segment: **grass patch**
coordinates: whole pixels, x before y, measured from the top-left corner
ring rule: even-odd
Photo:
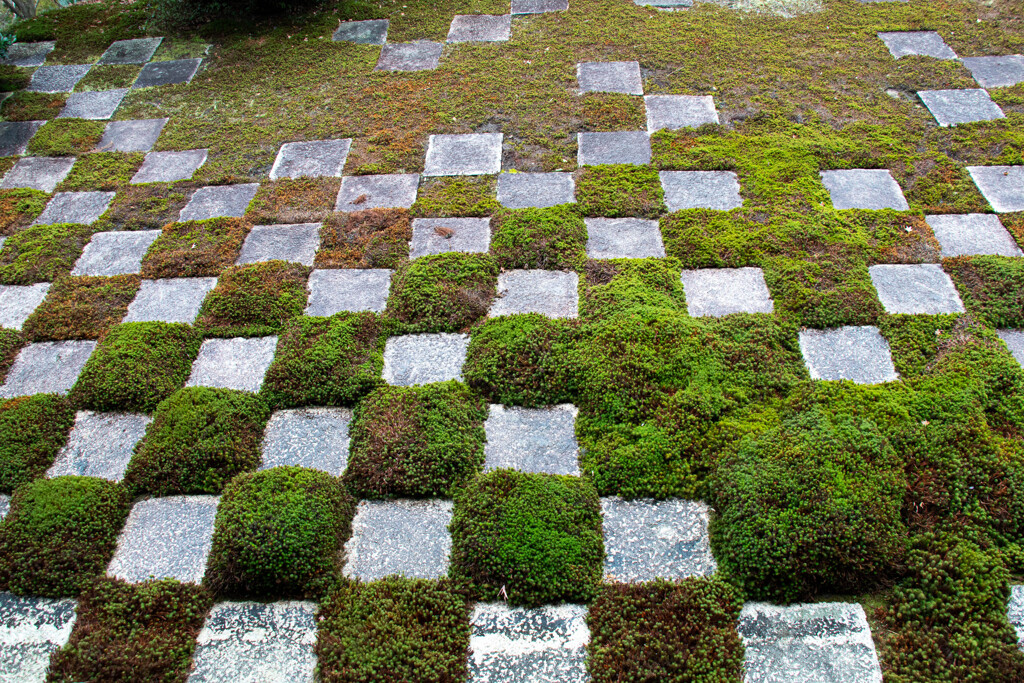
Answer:
[[[247,211],[246,218],[256,225],[312,223],[326,220],[333,211],[341,182],[341,178],[318,178],[303,177],[291,179],[283,179],[262,183]]]
[[[399,322],[405,332],[456,332],[465,330],[486,314],[494,297],[497,283],[498,267],[489,255],[449,252],[419,258],[413,261],[400,263],[392,278],[390,294],[385,315]]]
[[[140,73],[142,67],[134,65],[103,65],[93,66],[90,70],[75,86],[75,92],[104,91],[108,90],[130,88]]]
[[[26,285],[38,282],[50,282],[69,274],[93,233],[88,226],[68,224],[30,226],[7,238],[0,249],[0,285]]]
[[[943,268],[951,275],[967,311],[995,327],[1024,328],[1024,264],[1020,258],[996,256],[971,256],[943,260]]]
[[[13,234],[17,231],[30,225],[32,221],[42,213],[49,198],[48,194],[37,190],[26,188],[0,190],[0,236],[8,236]]]
[[[94,225],[97,231],[124,230],[144,230],[161,229],[166,225],[175,221],[181,210],[187,203],[192,192],[197,186],[193,183],[187,181],[180,183],[155,183],[136,185],[129,185],[120,187],[107,210]]]
[[[74,412],[63,398],[52,394],[38,394],[7,400],[0,403],[0,492],[10,493],[18,487],[44,475],[65,443],[74,424],[75,416]]]
[[[195,326],[208,336],[235,337],[239,336],[252,337],[272,335],[279,331],[287,321],[301,315],[305,308],[307,295],[306,286],[310,268],[302,265],[283,261],[269,261],[227,268],[221,273],[216,286],[203,301]]]
[[[40,127],[30,140],[27,149],[29,154],[37,156],[77,156],[93,150],[102,138],[105,128],[105,122],[71,118],[53,119]]]
[[[61,278],[54,282],[42,304],[29,316],[24,325],[24,334],[34,341],[44,341],[78,339],[100,339],[125,316],[128,306],[134,298],[140,286],[140,278],[134,275],[119,275],[109,277],[87,276]]]
[[[63,110],[68,95],[60,93],[43,93],[23,91],[17,91],[0,104],[0,116],[6,121],[52,120]]]
[[[574,205],[562,205],[548,208],[533,208],[518,210],[502,210],[492,218],[490,251],[500,269],[504,270],[519,269],[568,270],[582,271],[586,258],[587,229]]]
[[[93,152],[79,157],[72,169],[58,187],[58,191],[108,191],[117,190],[129,184],[144,160],[144,153],[110,152]]]
[[[429,178],[421,180],[416,200],[411,210],[414,217],[486,217],[496,212],[500,207],[496,197],[497,179],[492,176],[471,176],[467,177]]]
[[[580,212],[589,217],[637,217],[656,218],[665,213],[664,195],[657,169],[650,167],[624,164],[587,166],[579,174],[576,184],[576,197]]]
[[[191,277],[218,276],[220,272],[234,264],[245,238],[252,226],[247,221],[237,218],[214,218],[208,220],[171,223],[163,227],[162,233],[152,245],[143,259],[141,268],[143,277],[150,278]]]
[[[618,93],[601,93],[592,92],[583,94],[581,98],[583,123],[582,130],[600,132],[629,131],[645,130],[647,126],[645,105],[642,97]]]
[[[411,221],[407,209],[371,209],[357,212],[333,214],[320,230],[321,245],[315,256],[315,268],[395,268],[403,260],[408,258],[410,241],[412,237]]]

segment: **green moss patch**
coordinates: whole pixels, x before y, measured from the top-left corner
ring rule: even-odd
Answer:
[[[315,258],[315,268],[395,268],[400,262],[408,257],[410,241],[412,237],[411,221],[407,209],[372,209],[358,212],[333,214],[320,230],[321,244]]]
[[[29,141],[27,153],[38,156],[77,156],[93,150],[102,138],[105,128],[105,122],[71,118],[60,118],[48,122],[39,128]]]
[[[44,209],[49,199],[49,195],[41,191],[27,188],[0,190],[0,235],[10,235],[20,229],[28,226]]]
[[[387,304],[386,315],[400,323],[406,332],[456,332],[465,330],[486,314],[495,295],[498,268],[493,259],[486,255],[450,252],[420,257],[414,261],[401,263],[392,278],[390,295]]]
[[[58,191],[106,191],[117,190],[128,185],[143,162],[145,157],[144,153],[108,152],[95,152],[79,157],[69,174],[58,186]]]
[[[588,166],[581,171],[576,182],[576,197],[579,209],[585,216],[598,217],[639,217],[656,218],[665,213],[664,195],[657,170],[651,167],[623,164]]]
[[[766,228],[748,220],[742,210],[724,212],[705,209],[688,209],[675,212],[660,219],[660,226],[667,256],[678,259],[684,269],[760,266],[762,257],[760,251],[766,245],[762,235]]]
[[[846,325],[872,325],[884,311],[871,281],[866,262],[840,254],[825,255],[812,259],[796,259],[780,257],[769,260],[764,271],[765,279],[771,293],[776,312],[792,314],[801,325],[816,328],[831,328]]]
[[[953,279],[966,309],[992,326],[1015,328],[1024,327],[1024,262],[1019,258],[995,256],[975,256],[946,259],[942,266]]]
[[[243,219],[233,218],[216,218],[200,221],[189,221],[164,225],[162,234],[151,246],[142,262],[142,275],[147,278],[219,276],[220,272],[234,264],[246,236],[251,228],[251,224]]]
[[[26,285],[38,282],[52,281],[62,276],[69,274],[91,236],[92,232],[86,225],[56,224],[31,226],[7,238],[0,249],[0,284],[11,285]]]
[[[318,178],[303,177],[291,179],[284,179],[262,183],[250,205],[246,217],[255,225],[312,223],[324,221],[333,211],[341,182],[341,178]]]
[[[489,176],[467,177],[433,178],[422,180],[418,190],[417,198],[412,208],[412,216],[417,217],[488,217],[500,208],[496,195],[496,178]]]
[[[35,341],[101,338],[124,317],[140,286],[140,277],[132,275],[118,275],[109,277],[89,276],[59,278],[52,286],[42,304],[29,316],[24,325],[24,332],[27,337]]]
[[[14,30],[19,42],[30,42],[44,40],[56,40],[56,50],[48,55],[47,64],[82,64],[95,62],[111,43],[116,40],[143,37],[147,35],[143,27],[151,18],[150,10],[134,7],[120,8],[100,3],[63,8],[60,12],[43,12],[31,20],[19,22]]]
[[[583,94],[581,100],[582,108],[583,130],[600,132],[645,130],[647,126],[645,105],[643,97],[617,93],[600,93],[592,92]]]
[[[974,321],[959,314],[939,315],[913,315],[899,314],[881,316],[878,321],[878,327],[890,346],[894,366],[901,377],[913,377],[922,374],[936,358],[940,347],[953,337],[980,330],[981,325]]]
[[[10,493],[19,486],[44,475],[59,451],[63,447],[74,424],[75,414],[63,398],[50,394],[37,394],[31,396],[15,398],[0,403],[0,492]]]
[[[75,92],[102,91],[116,89],[130,88],[138,76],[141,70],[140,65],[96,65],[75,85]]]
[[[540,209],[502,210],[492,218],[490,251],[500,269],[582,270],[586,259],[587,230],[584,222],[573,204]]]
[[[145,230],[160,229],[176,220],[181,210],[187,203],[196,184],[187,181],[179,183],[156,183],[123,186],[119,189],[107,210],[93,226],[99,231],[122,230]]]
[[[0,383],[4,380],[9,370],[13,364],[20,349],[24,346],[25,342],[22,336],[19,332],[10,329],[0,328]]]
[[[0,65],[0,92],[12,92],[21,90],[28,86],[32,76],[24,69],[8,64]]]
[[[54,119],[63,110],[68,95],[59,93],[54,94],[23,91],[19,91],[4,100],[0,106],[0,116],[7,121],[26,121]]]
[[[282,261],[268,261],[254,264],[230,267],[222,272],[216,286],[206,297],[201,308],[195,325],[207,335],[227,337],[248,336],[265,336],[277,333],[288,320],[303,314],[307,297],[306,283],[311,268],[299,264]]]

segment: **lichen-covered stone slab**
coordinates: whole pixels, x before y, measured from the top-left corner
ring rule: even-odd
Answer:
[[[144,279],[136,296],[128,308],[124,322],[137,322],[156,321],[191,324],[197,316],[203,300],[216,284],[216,278],[210,277],[201,278],[175,278],[152,280]]]
[[[414,259],[423,256],[449,252],[484,253],[488,252],[490,241],[490,218],[417,218],[412,220],[412,239],[410,243],[410,258]]]
[[[46,678],[51,653],[68,643],[76,618],[76,601],[72,599],[57,599],[16,596],[10,593],[0,592],[0,680],[12,683],[42,683]]]
[[[251,229],[244,242],[237,261],[238,265],[274,260],[280,260],[298,263],[309,266],[313,265],[315,255],[320,243],[319,231],[321,226],[320,222],[301,224],[256,226]]]
[[[0,123],[0,157],[20,156],[25,154],[29,141],[38,129],[47,122],[44,121],[8,121]]]
[[[1005,56],[990,56],[963,58],[962,62],[971,72],[973,77],[983,88],[1008,87],[1024,81],[1024,55],[1007,55]]]
[[[575,185],[572,174],[561,172],[539,173],[517,173],[503,173],[498,176],[497,193],[498,200],[504,207],[512,209],[535,208],[544,208],[574,202]]]
[[[344,176],[335,205],[335,211],[352,212],[380,208],[410,208],[416,200],[419,182],[419,174],[385,174],[366,176]]]
[[[204,164],[208,156],[208,149],[198,149],[194,150],[161,152],[148,152],[141,166],[131,180],[131,184],[139,184],[157,182],[172,182],[189,179],[193,176],[197,169]]]
[[[585,222],[588,233],[586,252],[588,258],[597,259],[666,257],[658,222],[654,220],[634,218],[587,218]]]
[[[581,92],[603,92],[639,95],[643,95],[643,86],[639,63],[634,61],[626,62],[586,62],[577,64],[577,78],[579,86]]]
[[[55,41],[42,41],[25,43],[17,42],[9,47],[7,51],[7,57],[0,62],[21,67],[37,67],[43,64],[48,54],[55,49]]]
[[[998,213],[1024,211],[1024,166],[968,166],[967,169],[979,190],[994,210]]]
[[[202,220],[219,217],[240,217],[244,215],[259,187],[257,183],[202,187],[193,194],[189,202],[181,211],[179,217],[179,221]]]
[[[497,295],[488,313],[490,317],[527,313],[538,313],[553,318],[575,318],[578,313],[578,275],[574,272],[569,272],[542,270],[511,270],[499,274],[497,284]]]
[[[76,118],[92,120],[106,120],[111,118],[128,92],[128,88],[100,91],[78,92],[69,95],[62,110],[57,118]]]
[[[289,465],[321,470],[333,476],[341,476],[347,465],[349,446],[349,426],[352,419],[352,411],[345,408],[323,407],[312,407],[275,411],[271,417],[265,430],[262,445],[262,459],[260,469]]]
[[[214,605],[198,636],[192,671],[187,679],[189,683],[274,683],[287,681],[291,683],[314,683],[317,603],[304,601],[266,602],[222,602]]]
[[[50,287],[50,283],[38,283],[27,286],[0,286],[0,327],[8,329],[21,330],[22,326],[30,314],[42,303]]]
[[[606,555],[604,567],[605,580],[626,583],[648,582],[658,578],[677,580],[692,576],[704,576],[716,572],[717,565],[711,551],[708,527],[711,510],[705,503],[675,499],[657,501],[648,499],[626,500],[616,497],[601,498],[603,520],[602,525]]]
[[[587,606],[567,604],[546,606],[538,608],[511,608],[503,603],[477,603],[472,612],[469,663],[469,682],[474,683],[583,683],[590,680],[586,668],[586,649],[590,639],[590,632],[586,622]]]
[[[1011,353],[1020,365],[1024,366],[1024,330],[1001,329],[996,332],[1007,346]]]
[[[282,145],[269,174],[270,179],[309,177],[340,177],[351,146],[351,139],[329,139],[287,143]]]
[[[651,162],[650,136],[644,131],[628,132],[592,132],[578,133],[578,162],[579,166],[609,164],[628,164],[645,165]]]
[[[31,92],[56,93],[71,92],[75,86],[88,72],[92,66],[88,64],[82,65],[67,65],[41,66],[34,71],[29,84],[25,89]]]
[[[412,578],[436,579],[445,576],[448,571],[451,542],[448,526],[452,516],[452,502],[447,500],[399,500],[385,501],[359,501],[352,527],[352,535],[345,547],[345,576],[366,581],[377,580],[389,575],[399,574]]]
[[[161,230],[148,230],[146,231],[127,231],[105,232],[94,234],[71,271],[71,275],[109,276],[140,273],[141,261],[152,244],[161,234]]]
[[[985,89],[953,89],[943,90],[919,91],[917,94],[939,124],[943,127],[966,123],[995,120],[1005,118],[1003,111],[991,98]]]
[[[799,332],[799,342],[804,361],[812,379],[831,380],[847,380],[860,384],[875,384],[894,381],[899,378],[894,367],[888,342],[882,337],[878,328],[871,326],[846,326],[839,328],[822,330],[806,329]]]
[[[462,368],[465,362],[469,341],[469,335],[441,333],[395,336],[387,340],[384,354],[383,378],[389,385],[408,386],[462,379]]]
[[[262,385],[265,374],[274,357],[277,343],[277,336],[251,338],[207,339],[202,344],[197,358],[193,364],[186,386],[200,386],[258,392]]]
[[[88,225],[96,221],[104,213],[115,196],[114,192],[91,191],[93,192],[57,192],[50,200],[41,214],[33,223],[38,224],[53,224],[68,223]]]
[[[903,32],[881,32],[877,34],[889,51],[892,56],[897,59],[908,56],[926,56],[949,60],[956,59],[957,55],[944,41],[940,34],[934,31],[907,31]]]
[[[133,506],[119,538],[116,550],[107,571],[108,576],[122,579],[131,583],[138,583],[154,578],[173,578],[179,581],[198,584],[202,582],[211,545],[219,496],[172,496],[142,500]]]
[[[772,313],[775,308],[761,268],[745,267],[734,268],[683,270],[681,276],[689,314],[695,317],[719,317],[736,313]]]
[[[644,98],[646,107],[648,131],[652,133],[658,130],[667,129],[671,130],[690,127],[695,128],[708,123],[719,123],[719,118],[712,96],[666,95],[649,95]]]
[[[964,308],[954,285],[948,275],[936,264],[885,264],[869,266],[869,274],[885,311],[892,314],[936,314],[964,312]]]
[[[829,192],[835,209],[869,209],[878,210],[883,209],[908,210],[908,205],[900,187],[886,169],[850,169],[820,172],[823,184]]]
[[[151,59],[163,40],[161,37],[145,38],[114,41],[96,63],[101,65],[108,64],[144,64]]]
[[[1024,650],[1024,585],[1011,585],[1011,594],[1008,611],[1008,617],[1009,621],[1015,630],[1019,647]]]
[[[445,135],[430,135],[426,157],[424,175],[431,176],[450,176],[498,174],[501,169],[501,156],[503,135],[499,133],[479,133],[475,134]]]
[[[511,30],[511,15],[454,15],[447,38],[447,43],[476,42],[503,42],[510,40]]]
[[[670,211],[697,208],[705,208],[725,211],[742,207],[743,200],[740,195],[740,187],[737,174],[729,171],[663,171],[659,174],[665,197],[665,203]]]
[[[1023,255],[1020,248],[995,214],[950,214],[926,216],[926,222],[932,230],[941,247],[942,258],[970,255],[997,255],[1019,257]]]
[[[359,44],[382,45],[386,43],[389,21],[385,19],[342,22],[332,36],[332,40],[338,42],[350,42]]]
[[[67,176],[75,162],[75,158],[63,157],[26,157],[18,160],[15,164],[7,173],[0,184],[0,189],[28,188],[50,193],[54,191],[57,185]]]
[[[783,607],[762,603],[747,603],[742,610],[737,629],[745,646],[746,683],[776,683],[780,681],[813,681],[817,683],[881,683],[882,676],[875,648],[863,608],[859,604],[833,603],[799,604]]]
[[[330,316],[343,311],[358,312],[362,311],[383,312],[386,307],[392,273],[390,269],[331,269],[329,270],[315,270],[311,273],[308,283],[310,294],[305,312],[308,316]]]
[[[103,136],[97,146],[97,151],[144,152],[150,151],[155,144],[169,119],[165,118],[152,119],[117,121],[112,121],[108,123]]]
[[[485,424],[486,437],[484,470],[505,468],[523,471],[578,476],[580,472],[578,462],[578,449],[574,429],[577,410],[574,406],[567,404],[543,408],[506,407],[499,404],[491,404]]]
[[[119,413],[100,413],[89,411],[81,411],[76,414],[75,423],[65,446],[61,449],[47,473],[48,477],[71,475],[103,478],[116,482],[121,481],[136,444],[143,436],[152,418],[143,414]]]
[[[189,59],[149,62],[144,66],[132,87],[137,88],[183,84],[190,82],[197,72],[202,61],[201,57],[194,59]]]
[[[437,68],[444,46],[443,44],[427,41],[416,41],[408,43],[387,43],[382,46],[380,55],[374,70],[383,71],[418,71],[431,70]]]
[[[563,11],[568,10],[569,4],[568,0],[512,0],[511,7],[511,12],[513,15],[520,14],[530,14]]]
[[[67,394],[73,386],[86,362],[96,346],[96,341],[75,341],[43,342],[31,344],[21,349],[7,375],[5,383],[0,388],[0,398],[6,398],[43,393]]]

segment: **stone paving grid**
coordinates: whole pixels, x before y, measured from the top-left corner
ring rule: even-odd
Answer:
[[[503,135],[499,133],[484,133],[480,134],[448,135],[430,135],[426,155],[424,175],[429,176],[486,175],[499,173],[501,169],[501,152]]]
[[[57,192],[50,200],[42,213],[33,223],[42,225],[64,223],[82,224],[87,225],[96,221],[104,213],[115,196],[115,192]]]
[[[383,378],[389,385],[408,386],[462,379],[462,367],[465,361],[470,335],[441,333],[432,334],[409,335],[392,337],[387,340],[383,357]]]
[[[443,44],[426,41],[418,41],[410,43],[387,43],[383,45],[375,70],[384,71],[416,71],[431,70],[437,68],[442,53],[444,48]]]
[[[206,339],[202,344],[198,356],[192,366],[191,373],[185,386],[200,386],[258,392],[262,385],[265,374],[273,359],[277,343],[277,336],[266,337],[219,339]]]
[[[987,91],[980,89],[964,89],[962,90],[949,90],[919,91],[917,94],[941,126],[953,126],[959,124],[1006,118],[1000,107],[992,101]]]
[[[644,98],[647,115],[647,130],[652,133],[659,130],[666,129],[672,130],[689,127],[695,128],[705,124],[712,123],[716,124],[720,122],[718,114],[712,96],[656,95],[649,95]]]
[[[967,169],[979,190],[995,212],[1000,213],[1024,211],[1024,166],[968,166]]]
[[[158,37],[155,38],[144,38],[114,41],[97,62],[98,65],[113,64],[144,64],[150,60],[161,43],[163,39]]]
[[[91,65],[58,65],[56,66],[41,66],[33,72],[30,83],[24,90],[30,92],[53,93],[71,92],[75,86],[91,69]]]
[[[1023,255],[1018,245],[997,216],[990,214],[968,214],[962,215],[950,214],[926,216],[926,221],[941,246],[941,254],[943,258],[967,255],[982,255],[986,254],[1019,257]]]
[[[321,223],[307,223],[305,224],[254,226],[246,237],[236,263],[240,265],[275,260],[289,261],[312,267],[320,241],[319,232],[321,227]]]
[[[270,179],[309,177],[341,177],[351,144],[350,138],[287,143],[281,146],[269,175]]]
[[[188,203],[180,212],[179,221],[201,220],[220,217],[242,217],[260,186],[256,183],[246,184],[201,187],[194,193]]]
[[[576,408],[571,405],[562,405],[546,408],[505,407],[499,404],[492,404],[484,424],[486,435],[484,470],[504,468],[531,472],[579,476],[578,449],[575,436],[575,424]]]
[[[400,574],[412,578],[436,579],[445,576],[448,570],[451,541],[448,528],[452,515],[453,502],[445,500],[400,500],[359,502],[352,525],[352,534],[344,549],[346,560],[343,572],[348,578],[358,578],[365,581],[376,580],[392,574]]]
[[[51,393],[65,395],[69,392],[96,345],[95,341],[61,341],[33,343],[21,349],[7,375],[5,383],[0,388],[0,398],[9,398],[40,393]]]
[[[129,89],[116,89],[112,90],[71,93],[67,99],[64,107],[57,118],[79,118],[93,120],[106,120],[112,117],[127,93]]]
[[[0,675],[3,681],[14,683],[45,681],[51,653],[66,644],[69,639],[76,620],[76,601],[72,599],[56,599],[15,596],[9,593],[0,593]]]
[[[52,193],[60,182],[67,176],[75,162],[75,158],[53,157],[26,157],[18,160],[15,164],[7,173],[0,184],[0,189],[27,188],[39,190],[48,193]]]
[[[419,174],[393,174],[389,175],[357,176],[344,176],[338,194],[335,207],[335,211],[358,211],[379,208],[410,208],[416,200],[419,181]]]
[[[661,171],[659,175],[664,192],[666,206],[671,213],[682,209],[703,208],[726,211],[742,207],[743,200],[740,195],[740,186],[737,174],[727,171]]]
[[[446,41],[450,43],[473,42],[501,42],[508,41],[511,36],[511,15],[457,15],[453,18]]]
[[[144,65],[132,88],[138,88],[182,84],[189,83],[197,72],[203,59],[191,59],[150,62]]]
[[[385,310],[393,271],[386,269],[332,269],[332,270],[313,270],[308,281],[309,295],[305,312],[309,316],[330,316],[343,311],[359,312],[364,311],[381,312]]]
[[[352,419],[352,410],[343,408],[313,407],[275,411],[265,429],[262,445],[262,457],[260,469],[267,469],[278,466],[291,465],[320,470],[334,476],[341,476],[347,465],[349,446],[349,425]]]
[[[1005,330],[997,330],[997,333],[1007,346],[1011,353],[1020,365],[1024,367],[1024,330]]]
[[[113,121],[108,124],[102,138],[97,146],[97,151],[147,152],[152,149],[169,119],[165,118],[158,119]]]
[[[215,287],[216,277],[204,278],[178,278],[151,280],[143,279],[135,298],[129,305],[124,322],[135,322],[156,321],[191,324],[197,316],[201,305],[207,294]]]
[[[361,44],[384,45],[386,42],[389,20],[365,20],[363,21],[356,21],[342,22],[332,36],[332,40],[339,42],[343,41]]]
[[[687,270],[682,271],[681,278],[689,314],[695,317],[711,316],[719,317],[735,313],[773,313],[774,304],[764,279],[763,272],[757,267],[734,268]]]
[[[514,270],[499,273],[497,284],[497,295],[488,313],[488,317],[528,313],[539,313],[551,318],[576,318],[578,313],[578,294],[579,278],[576,273],[544,270]]]
[[[664,258],[666,254],[663,245],[658,221],[635,218],[587,218],[585,222],[588,234],[586,253],[588,258],[597,259],[632,258]]]
[[[71,272],[72,276],[109,276],[139,273],[142,260],[151,245],[161,234],[160,229],[146,231],[124,231],[96,233],[86,246]]]
[[[1024,585],[1011,585],[1011,594],[1008,612],[1008,618],[1016,633],[1019,646],[1024,647]]]
[[[990,56],[963,58],[962,62],[971,72],[973,77],[983,88],[1008,87],[1024,81],[1024,55],[1009,55],[1007,56]]]
[[[97,477],[117,482],[122,479],[136,443],[143,437],[152,418],[143,414],[101,413],[89,411],[81,411],[76,414],[75,423],[65,446],[61,449],[47,473],[48,477],[71,475]]]
[[[55,41],[43,41],[41,42],[26,42],[28,43],[17,42],[8,48],[7,58],[1,62],[23,67],[37,67],[43,64],[48,54],[54,50],[56,45]]]
[[[207,158],[208,150],[204,149],[195,150],[168,152],[151,152],[146,155],[143,163],[133,177],[130,183],[135,184],[158,182],[171,182],[190,179],[194,174],[205,162]]]
[[[579,166],[609,164],[628,164],[645,165],[651,162],[650,136],[645,132],[605,132],[587,133],[578,133],[578,162]]]
[[[947,274],[936,264],[892,265],[886,264],[869,266],[869,274],[881,302],[887,313],[927,314],[960,313],[965,311],[955,287]]]
[[[937,59],[956,59],[957,55],[944,41],[938,33],[933,31],[913,31],[911,32],[882,32],[877,35],[886,46],[892,56],[897,59],[902,57],[918,55],[933,57]]]
[[[639,62],[586,62],[577,64],[577,79],[581,93],[594,92],[617,93],[635,95],[643,95],[643,87]]]
[[[876,210],[888,208],[905,211],[909,208],[901,189],[888,170],[861,169],[822,171],[820,174],[824,185],[829,192],[835,209],[872,209]]]
[[[497,189],[497,199],[504,207],[512,209],[533,208],[545,208],[561,204],[574,203],[575,185],[572,174],[563,172],[552,172],[548,173],[503,173],[498,176]]]
[[[415,218],[412,222],[412,235],[409,257],[413,259],[423,256],[450,252],[487,253],[490,243],[490,218]]]
[[[20,330],[28,317],[43,301],[50,287],[50,283],[38,283],[33,285],[21,286],[0,285],[0,327],[9,329]]]
[[[0,156],[4,157],[11,156],[20,156],[25,154],[29,141],[39,128],[44,125],[45,121],[21,121],[19,122],[0,122]]]
[[[892,361],[890,346],[877,328],[869,326],[849,326],[836,329],[824,330],[805,329],[799,332],[800,349],[812,379],[833,380],[849,380],[859,384],[874,384],[895,381],[898,377]]]

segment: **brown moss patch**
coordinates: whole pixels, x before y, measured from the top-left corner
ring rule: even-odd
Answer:
[[[0,190],[0,235],[11,235],[18,229],[28,226],[43,210],[49,198],[47,194],[38,190],[26,188]]]
[[[238,218],[215,218],[206,220],[172,223],[164,226],[161,236],[153,243],[142,262],[142,276],[149,278],[215,276],[233,264],[252,225],[248,221]]]
[[[341,182],[341,178],[305,178],[285,179],[262,183],[246,215],[254,224],[290,224],[319,222],[325,220],[333,210]]]
[[[146,230],[159,229],[176,220],[181,210],[187,203],[191,194],[197,187],[196,183],[188,181],[177,183],[156,183],[125,186],[118,191],[108,209],[95,225],[98,230]]]
[[[646,129],[646,111],[642,97],[616,93],[586,93],[581,99],[583,124],[582,131],[630,131]]]
[[[25,322],[24,329],[26,336],[33,341],[81,339],[99,339],[123,318],[140,285],[140,277],[133,275],[120,275],[109,277],[95,277],[89,276],[61,278],[54,283],[44,301]]]
[[[299,264],[282,261],[269,261],[260,263],[231,267],[222,273],[215,288],[204,301],[196,325],[205,332],[220,336],[264,336],[278,332],[286,321],[302,314],[307,300],[306,284],[310,268]]]
[[[321,244],[315,259],[315,268],[396,268],[399,262],[408,257],[408,244],[412,237],[411,219],[406,209],[371,209],[352,213],[339,213],[331,216],[320,231]]]

